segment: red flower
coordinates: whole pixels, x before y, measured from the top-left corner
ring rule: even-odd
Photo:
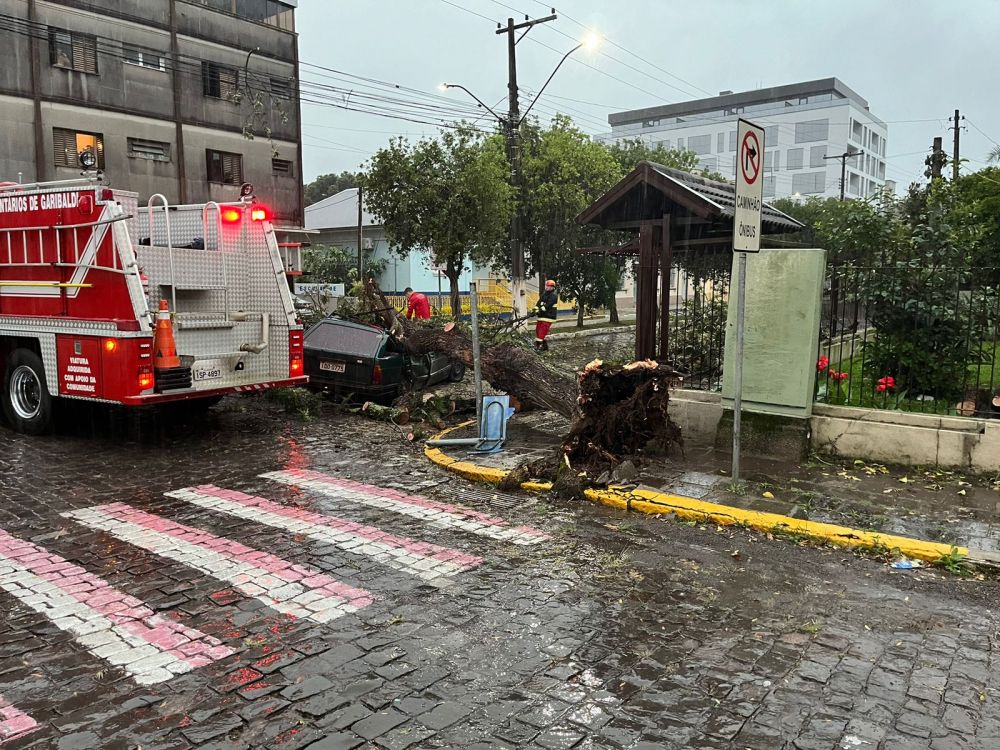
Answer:
[[[893,376],[885,376],[877,381],[876,391],[880,393],[884,393],[895,389],[895,380]]]
[[[825,371],[829,365],[829,358],[824,355],[819,357],[817,364],[817,372],[821,373]]]
[[[830,371],[830,378],[837,382],[841,382],[849,378],[849,372],[839,372],[832,369]]]

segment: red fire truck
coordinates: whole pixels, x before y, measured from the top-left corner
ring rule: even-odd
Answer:
[[[266,209],[253,198],[251,185],[244,186],[240,202],[170,205],[162,195],[155,195],[140,209],[136,193],[109,188],[98,175],[75,180],[30,184],[0,183],[0,366],[2,370],[2,411],[8,423],[17,431],[38,435],[50,427],[54,399],[77,399],[129,406],[139,406],[186,400],[207,406],[229,393],[303,384],[302,327],[295,312],[275,234]],[[154,327],[162,299],[167,301],[180,366],[159,369],[154,348]]]

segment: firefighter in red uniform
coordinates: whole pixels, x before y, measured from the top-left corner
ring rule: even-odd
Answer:
[[[535,330],[535,349],[539,351],[548,351],[549,347],[545,340],[552,325],[556,321],[557,313],[557,302],[558,298],[555,280],[546,280],[545,288],[536,305],[536,313],[538,317]]]
[[[429,301],[425,294],[414,292],[412,288],[407,287],[404,292],[407,303],[406,319],[410,319],[414,317],[419,320],[426,320],[431,318],[431,310]]]

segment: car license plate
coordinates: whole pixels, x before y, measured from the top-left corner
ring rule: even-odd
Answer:
[[[346,369],[346,363],[333,361],[321,361],[318,368],[323,371],[338,373],[344,373]]]
[[[204,360],[194,364],[192,368],[192,381],[199,382],[210,380],[219,379],[223,377],[224,370],[222,362],[218,360]]]

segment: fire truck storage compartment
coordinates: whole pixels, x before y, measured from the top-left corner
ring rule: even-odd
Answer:
[[[102,356],[102,339],[95,337],[57,335],[56,340],[59,381],[59,394],[70,396],[83,396],[102,399],[105,395]]]

